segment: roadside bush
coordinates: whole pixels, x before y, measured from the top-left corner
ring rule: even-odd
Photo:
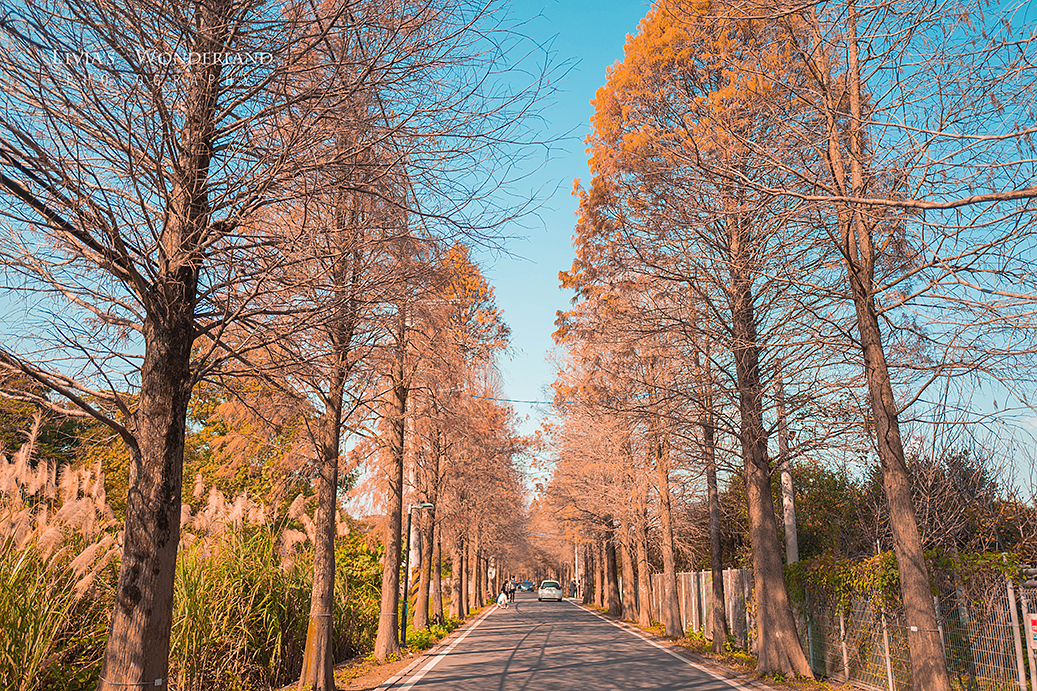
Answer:
[[[462,623],[460,619],[448,617],[443,625],[437,624],[430,624],[430,629],[414,629],[408,626],[407,641],[409,649],[419,651],[425,650],[431,647],[444,638]]]
[[[282,569],[275,536],[268,527],[249,527],[224,532],[218,541],[195,542],[178,556],[175,585],[170,675],[182,690],[261,688],[287,683],[297,667],[305,640],[309,598],[309,579],[294,564]]]

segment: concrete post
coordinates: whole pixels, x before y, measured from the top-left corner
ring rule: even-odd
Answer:
[[[1018,617],[1013,584],[1010,578],[1006,578],[1006,586],[1008,599],[1008,603],[1015,647],[1019,685],[1021,691],[1027,691],[1025,673],[1025,665],[1023,657],[1022,643],[1020,633]]]

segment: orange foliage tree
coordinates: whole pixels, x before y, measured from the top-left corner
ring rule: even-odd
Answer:
[[[800,645],[785,585],[769,478],[767,380],[777,369],[803,371],[824,361],[812,343],[828,340],[812,319],[830,297],[809,279],[826,266],[809,225],[790,222],[795,206],[739,182],[737,172],[748,170],[775,185],[796,186],[796,179],[742,141],[764,142],[775,149],[784,145],[773,122],[787,106],[771,74],[794,80],[780,45],[750,50],[772,27],[731,5],[684,8],[667,2],[658,4],[628,41],[623,61],[610,68],[607,84],[597,92],[590,140],[593,181],[588,191],[578,190],[581,214],[576,233],[577,259],[562,281],[601,311],[612,310],[644,347],[657,339],[659,354],[642,356],[646,401],[689,419],[699,429],[700,462],[708,470],[715,467],[717,404],[716,376],[733,383],[728,393],[738,410],[731,430],[739,440],[747,493],[760,639],[758,670],[811,675]],[[667,454],[665,428],[650,429],[661,495]],[[736,68],[749,60],[758,68],[750,77]],[[683,359],[682,367],[662,363],[661,357]],[[703,175],[702,160],[722,174]],[[626,310],[615,308],[622,299],[632,304]],[[669,530],[662,505],[663,531]]]

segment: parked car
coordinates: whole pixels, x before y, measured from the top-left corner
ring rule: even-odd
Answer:
[[[551,600],[561,601],[563,598],[563,592],[560,585],[557,581],[546,580],[542,582],[538,591],[538,601]]]

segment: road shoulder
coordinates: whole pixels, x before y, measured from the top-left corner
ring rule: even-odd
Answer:
[[[835,689],[849,689],[849,685],[836,685],[823,681],[813,681],[804,679],[782,682],[752,674],[694,652],[671,637],[662,636],[652,631],[644,629],[631,622],[610,617],[604,611],[592,606],[586,605],[576,599],[566,599],[571,603],[671,654],[684,660],[709,675],[726,682],[736,689],[740,687],[746,691],[831,691]]]

